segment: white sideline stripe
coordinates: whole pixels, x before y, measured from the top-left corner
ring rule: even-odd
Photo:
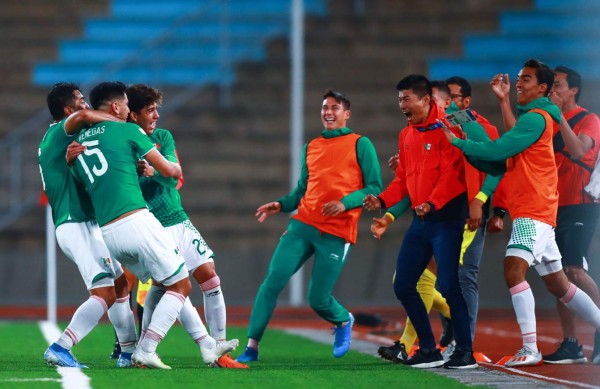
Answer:
[[[51,378],[9,378],[11,379],[6,379],[0,380],[0,382],[61,382],[61,379]]]
[[[506,380],[500,381],[501,377],[493,377],[496,382],[493,386],[497,387],[512,388],[522,387],[526,385],[535,385],[541,381],[552,383],[567,385],[571,387],[576,387],[590,389],[600,389],[600,386],[596,386],[589,384],[550,377],[538,374],[525,372],[519,369],[497,366],[492,363],[480,362],[478,363],[483,366],[493,366],[516,374],[511,374],[496,370],[482,369],[466,370],[460,371],[456,370],[436,369],[430,369],[431,373],[442,375],[452,378],[469,386],[478,385],[486,385],[486,382],[481,382],[481,375],[497,373],[505,376]],[[373,335],[362,337],[353,331],[353,340],[351,348],[369,355],[377,356],[374,345],[392,342],[387,338]],[[320,343],[332,344],[331,334],[325,331],[299,328],[286,328],[285,332],[307,338]],[[515,333],[507,331],[502,330],[498,331],[494,331],[493,335],[514,337]],[[469,381],[467,375],[480,375]],[[533,383],[522,382],[522,380],[538,380]],[[518,336],[520,339],[521,335],[519,332]],[[366,339],[361,341],[358,338]]]
[[[62,388],[67,389],[91,389],[90,378],[83,373],[81,369],[62,367],[57,367],[57,371],[61,378],[59,381],[62,383]],[[61,332],[55,323],[47,321],[41,321],[39,324],[41,332],[49,345],[61,336]]]
[[[497,330],[493,328],[489,327],[478,327],[477,330],[478,333],[481,333],[503,337],[522,338],[522,334],[519,332],[501,330]],[[540,341],[550,343],[560,343],[563,339],[537,334],[537,340]],[[582,345],[584,350],[588,351],[592,351],[594,347],[587,345]]]
[[[501,368],[516,374],[529,377],[540,379],[546,381],[554,382],[564,384],[571,386],[594,389],[599,389],[600,386],[597,386],[580,382],[554,378],[538,374],[528,372],[519,369],[502,366],[495,365],[494,363],[489,363],[485,362],[480,364],[492,366],[496,368]]]

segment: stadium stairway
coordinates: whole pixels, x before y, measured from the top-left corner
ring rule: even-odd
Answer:
[[[54,58],[56,50],[56,40],[60,37],[75,37],[81,33],[81,16],[101,15],[106,12],[107,0],[83,0],[79,1],[65,0],[42,1],[38,0],[0,0],[0,23],[2,30],[0,41],[0,73],[4,76],[0,88],[0,139],[28,119],[45,106],[46,89],[31,84],[31,71],[35,62]]]
[[[517,74],[526,58],[537,58],[553,67],[561,64],[572,67],[580,72],[584,80],[600,82],[600,74],[597,70],[600,65],[600,54],[598,42],[600,38],[600,2],[593,0],[575,0],[567,2],[559,0],[535,0],[533,10],[505,11],[501,12],[498,31],[490,33],[467,33],[464,38],[463,54],[459,57],[445,58],[437,55],[428,61],[429,71],[433,78],[445,78],[449,75],[462,73],[468,79],[485,82],[490,80],[490,74],[507,73],[512,77]]]
[[[211,83],[231,84],[234,80],[233,66],[240,61],[260,61],[265,59],[264,43],[268,39],[278,36],[286,36],[289,31],[290,2],[275,0],[255,0],[251,2],[243,0],[218,1],[214,0],[146,0],[143,6],[136,0],[111,0],[109,16],[99,18],[89,18],[85,20],[83,38],[60,40],[57,61],[37,64],[33,73],[33,82],[37,85],[48,86],[60,80],[69,79],[85,84],[95,81],[100,73],[106,79],[107,69],[116,68],[108,73],[113,78],[128,83],[147,83],[170,86],[205,85]],[[305,0],[305,12],[310,15],[323,15],[326,9],[324,0]]]

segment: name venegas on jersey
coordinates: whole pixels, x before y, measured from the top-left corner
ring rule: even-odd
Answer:
[[[104,126],[93,127],[80,133],[78,137],[78,139],[79,143],[80,143],[87,138],[94,135],[103,134],[105,131],[105,126],[103,125]]]

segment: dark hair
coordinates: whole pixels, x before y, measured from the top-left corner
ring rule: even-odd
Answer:
[[[434,88],[435,88],[442,92],[447,94],[448,97],[450,97],[450,90],[446,81],[440,80],[435,80],[430,82],[432,90]]]
[[[327,90],[323,95],[323,99],[326,99],[330,97],[335,99],[336,102],[341,103],[345,110],[349,110],[351,105],[350,101],[343,93],[336,91],[331,90]]]
[[[547,84],[547,89],[544,96],[548,96],[554,82],[554,71],[548,66],[540,61],[536,59],[528,59],[523,65],[523,67],[528,67],[536,69],[536,75],[538,84]]]
[[[122,99],[126,94],[127,87],[124,83],[117,81],[111,82],[103,82],[99,84],[92,89],[90,93],[90,103],[94,109],[99,109],[103,105],[111,102],[118,99]]]
[[[462,97],[470,97],[472,92],[472,88],[470,84],[465,78],[458,76],[454,76],[447,79],[446,78],[446,82],[449,86],[451,84],[455,84],[459,86]]]
[[[53,120],[61,120],[65,115],[64,108],[72,104],[75,99],[74,92],[81,90],[78,84],[67,82],[62,82],[54,85],[47,96],[47,103],[50,113],[52,116]]]
[[[412,74],[407,76],[397,83],[396,88],[398,91],[407,90],[411,90],[420,98],[425,97],[423,96],[427,95],[431,96],[432,92],[431,83],[425,76],[417,74]]]
[[[579,89],[575,96],[575,101],[578,102],[580,95],[582,91],[582,82],[581,75],[576,71],[568,67],[562,65],[558,65],[554,70],[555,73],[562,73],[566,74],[567,85],[570,89],[575,87]]]
[[[158,105],[162,105],[163,94],[156,89],[146,85],[142,84],[136,84],[131,86],[126,89],[126,93],[128,98],[128,103],[129,109],[133,112],[139,113],[143,108],[151,104],[155,103]]]

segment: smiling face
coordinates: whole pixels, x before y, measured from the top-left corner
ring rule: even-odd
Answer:
[[[527,67],[528,66],[522,68],[518,75],[516,86],[517,94],[517,103],[521,105],[526,105],[534,100],[545,96],[546,92],[550,86],[545,83],[539,84],[535,68]]]
[[[428,118],[431,99],[429,95],[425,95],[421,98],[410,89],[406,90],[400,90],[398,97],[399,105],[400,109],[405,115],[409,124],[417,125],[418,124],[424,124]]]
[[[567,79],[567,74],[560,72],[556,72],[554,82],[550,93],[557,95],[559,97],[562,104],[562,109],[565,110],[565,107],[570,106],[576,105],[576,96],[578,91],[578,87],[569,87]]]
[[[347,122],[349,119],[351,114],[350,110],[346,110],[341,102],[336,101],[336,99],[332,97],[328,97],[323,100],[321,114],[322,123],[325,129],[330,130],[346,127]]]
[[[155,103],[151,103],[143,108],[138,112],[130,112],[130,119],[144,130],[148,135],[152,135],[152,134],[156,128],[156,123],[160,116],[158,110],[158,105]]]

